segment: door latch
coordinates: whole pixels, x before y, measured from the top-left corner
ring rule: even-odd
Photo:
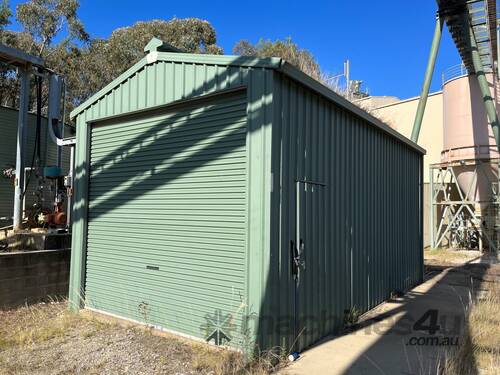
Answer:
[[[304,243],[301,238],[300,240],[299,247],[296,246],[294,241],[292,239],[291,242],[291,257],[292,265],[291,270],[292,268],[292,274],[296,280],[298,280],[300,276],[300,269],[305,270],[305,260],[303,259],[304,249]]]
[[[304,255],[304,247],[305,247],[304,243],[302,239],[300,239],[298,251],[298,260],[300,268],[304,269],[305,271],[306,267]]]

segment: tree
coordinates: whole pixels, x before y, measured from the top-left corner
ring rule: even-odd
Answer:
[[[23,30],[19,32],[0,29],[0,42],[43,58],[47,67],[64,76],[67,83],[67,113],[115,78],[138,60],[144,56],[143,48],[152,37],[157,37],[187,52],[221,54],[222,50],[216,43],[216,31],[208,21],[192,18],[138,22],[131,26],[117,29],[106,39],[91,39],[77,15],[79,4],[78,0],[31,0],[17,6],[16,11],[16,18]],[[17,86],[11,72],[4,74],[0,66],[0,104],[16,107]],[[4,0],[0,14],[7,14],[3,18],[8,25],[10,10],[5,0]],[[33,108],[34,95],[31,95]]]
[[[19,4],[16,9],[16,19],[22,27],[22,31],[18,32],[0,29],[0,42],[28,53],[42,58],[47,67],[72,80],[71,77],[75,74],[73,62],[78,54],[79,49],[78,44],[89,42],[89,36],[85,31],[82,23],[77,16],[77,10],[80,3],[76,0],[32,0],[25,3]],[[0,74],[0,86],[2,90],[0,97],[0,104],[17,107],[18,91],[17,82],[11,71],[4,67]],[[35,104],[35,97],[34,92],[30,96],[30,108],[33,109]],[[57,43],[53,44],[56,37],[63,38]],[[72,85],[68,85],[69,96],[71,96]],[[45,83],[44,90],[44,98],[46,98],[47,88]],[[8,3],[4,3],[8,8]],[[34,85],[30,86],[34,90]]]
[[[274,41],[261,39],[257,44],[253,45],[248,40],[241,40],[234,46],[233,51],[235,54],[247,56],[270,57],[279,57],[284,59],[304,72],[317,80],[322,80],[322,73],[319,64],[311,53],[307,49],[302,49],[295,43],[289,37],[284,40],[278,40]]]
[[[13,73],[9,67],[0,63],[0,105],[4,103],[5,98],[8,91],[13,84]],[[4,31],[5,27],[10,24],[11,11],[7,0],[2,0],[0,3],[0,37]]]
[[[46,49],[51,46],[53,41],[56,36],[65,30],[67,34],[59,46],[65,46],[75,40],[86,42],[89,40],[89,36],[86,32],[76,13],[79,6],[78,0],[32,0],[18,5],[16,11],[16,19],[23,27],[24,31],[30,34],[32,38],[32,49],[27,52],[43,57]]]
[[[12,14],[9,5],[8,0],[2,0],[0,4],[0,31],[2,31],[9,23],[10,25],[10,18]]]
[[[301,70],[305,73],[312,77],[342,96],[347,97],[347,93],[345,87],[340,82],[340,75],[330,75],[324,72],[315,58],[310,51],[301,48],[288,37],[284,40],[278,40],[274,41],[261,39],[258,43],[254,45],[247,40],[242,40],[236,43],[232,50],[234,54],[246,56],[269,57],[279,57],[284,59]]]
[[[116,77],[144,56],[144,47],[152,37],[156,37],[178,48],[191,53],[200,53],[221,54],[222,50],[216,43],[216,32],[212,25],[207,21],[196,18],[190,18],[180,19],[174,18],[168,21],[162,20],[140,21],[131,26],[114,30],[109,39],[99,39],[93,40],[83,53],[82,60],[80,66],[84,68],[80,73],[79,79],[86,84],[81,86],[76,97],[79,102],[88,98],[90,94],[97,91]]]

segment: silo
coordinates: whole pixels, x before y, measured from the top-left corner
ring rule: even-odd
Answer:
[[[499,156],[495,140],[491,129],[489,125],[481,93],[476,78],[472,75],[466,75],[447,81],[443,86],[443,101],[444,109],[442,162],[456,162],[493,159]],[[483,210],[491,199],[491,184],[496,173],[495,167],[488,163],[482,165],[481,169],[474,180],[476,166],[464,165],[454,167],[458,182],[464,194],[470,191],[469,198],[477,202]],[[490,87],[492,97],[496,98],[492,74],[486,74]]]
[[[470,216],[477,222],[476,228],[486,227],[482,229],[494,226],[488,218],[491,213],[494,189],[498,182],[498,163],[492,161],[499,157],[497,146],[487,116],[481,93],[476,77],[472,74],[466,74],[450,79],[443,84],[443,149],[440,160],[452,170],[462,194],[462,198],[458,195],[453,199],[460,199],[465,202],[471,202],[474,212],[470,212]],[[492,73],[487,73],[486,77],[490,87],[491,95],[495,100],[497,107],[499,107],[497,91],[494,84],[496,80]],[[469,214],[465,209],[464,214]]]

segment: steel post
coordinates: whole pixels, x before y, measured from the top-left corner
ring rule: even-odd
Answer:
[[[24,173],[26,156],[27,130],[27,121],[29,98],[29,88],[30,74],[28,69],[19,67],[18,70],[18,74],[20,82],[20,94],[18,118],[17,146],[16,161],[15,189],[14,194],[14,203],[13,230],[21,230],[23,214],[22,209],[23,205],[24,185]]]
[[[432,42],[431,49],[425,74],[424,81],[416,113],[411,136],[411,141],[418,142],[419,135],[424,114],[432,77],[434,72],[435,64],[439,48],[444,20],[438,14],[436,17],[436,25]]]
[[[435,229],[434,216],[435,212],[434,195],[434,170],[431,166],[429,169],[429,197],[430,201],[429,210],[429,227],[430,243],[431,249],[435,248]]]
[[[498,116],[488,82],[485,75],[484,68],[482,64],[477,44],[472,27],[470,23],[467,15],[465,15],[466,27],[470,43],[472,60],[476,78],[478,82],[488,118],[490,123],[497,146],[500,152],[500,140],[499,123]]]
[[[499,78],[500,76],[500,68],[498,60],[499,57],[500,59],[500,26],[497,20],[497,31],[496,29],[497,37],[497,59],[496,70],[497,78]]]

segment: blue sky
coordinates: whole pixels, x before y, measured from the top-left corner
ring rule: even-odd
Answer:
[[[435,24],[436,0],[404,1],[399,0],[365,1],[336,0],[332,1],[240,1],[232,2],[215,0],[207,1],[124,0],[118,1],[81,0],[79,15],[91,36],[106,37],[116,28],[130,25],[140,20],[198,17],[208,20],[217,30],[218,44],[224,48],[225,53],[231,53],[234,45],[240,38],[256,42],[261,38],[272,39],[290,37],[303,48],[310,50],[318,60],[322,68],[330,73],[341,73],[344,59],[351,59],[351,78],[363,80],[371,95],[393,95],[403,98],[419,95]],[[441,85],[441,73],[448,67],[459,64],[460,58],[446,29],[442,40],[431,91],[439,90]],[[12,7],[22,1],[11,0]]]

